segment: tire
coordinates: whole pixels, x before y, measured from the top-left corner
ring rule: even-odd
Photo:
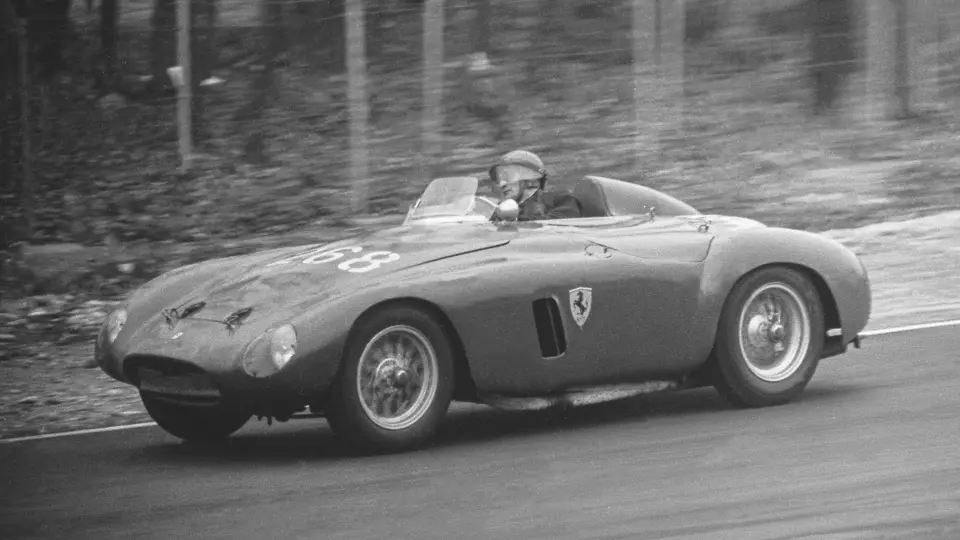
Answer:
[[[160,427],[171,435],[190,442],[209,443],[225,439],[241,428],[253,416],[245,410],[223,406],[194,406],[175,404],[141,393],[141,399],[148,413]]]
[[[422,446],[432,438],[451,401],[454,387],[454,348],[445,327],[431,315],[415,307],[400,305],[379,310],[359,321],[347,343],[343,362],[326,407],[327,420],[334,432],[367,452],[393,452],[413,449]],[[397,352],[397,346],[403,347],[400,355],[385,356],[380,347],[387,343],[394,343],[392,351]]]
[[[767,267],[747,275],[733,288],[722,309],[713,357],[713,385],[725,399],[738,407],[760,407],[780,405],[789,402],[803,392],[818,367],[825,341],[825,327],[822,302],[814,285],[800,272],[784,267]],[[780,313],[778,326],[776,312]]]

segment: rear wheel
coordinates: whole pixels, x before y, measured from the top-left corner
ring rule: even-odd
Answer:
[[[190,442],[212,442],[225,439],[242,427],[252,415],[245,410],[222,405],[204,406],[191,406],[171,403],[141,392],[141,398],[147,411],[160,427],[172,435]]]
[[[726,399],[737,406],[756,407],[783,404],[798,396],[805,388],[813,376],[822,353],[825,335],[823,308],[817,290],[802,273],[783,267],[768,267],[748,275],[736,285],[725,303],[720,320],[714,355],[714,385]]]
[[[432,315],[411,306],[394,306],[376,312],[360,321],[347,345],[344,361],[327,405],[327,419],[333,430],[368,451],[397,451],[415,448],[427,442],[434,434],[452,399],[454,384],[454,349],[445,329]]]

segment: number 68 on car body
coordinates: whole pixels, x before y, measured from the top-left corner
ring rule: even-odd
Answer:
[[[346,253],[361,253],[364,249],[359,246],[344,247],[331,249],[324,247],[268,264],[268,267],[299,261],[303,264],[324,264],[342,259]],[[360,256],[341,262],[336,268],[352,273],[364,273],[376,269],[385,264],[400,260],[399,254],[389,251],[372,251]]]

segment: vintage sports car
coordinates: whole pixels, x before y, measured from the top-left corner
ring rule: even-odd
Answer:
[[[227,437],[254,416],[278,419],[324,416],[334,431],[371,451],[394,451],[418,447],[431,437],[452,400],[518,409],[559,407],[610,400],[646,392],[711,385],[737,406],[754,407],[782,404],[801,394],[822,359],[844,353],[869,321],[871,293],[866,270],[856,255],[840,244],[814,233],[766,226],[753,220],[701,213],[677,199],[644,186],[588,175],[572,190],[583,206],[583,218],[518,223],[516,202],[500,203],[479,194],[476,177],[439,178],[431,182],[401,225],[323,245],[300,246],[202,262],[164,274],[133,293],[124,307],[109,315],[96,342],[95,357],[106,374],[137,387],[148,412],[164,430],[182,439],[207,441]]]

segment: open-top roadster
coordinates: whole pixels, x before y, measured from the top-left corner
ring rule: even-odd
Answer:
[[[226,438],[254,416],[284,420],[307,411],[326,417],[334,431],[373,450],[414,448],[429,439],[453,399],[507,408],[543,408],[608,400],[656,390],[714,385],[725,398],[742,407],[784,404],[804,391],[822,358],[844,353],[868,322],[872,298],[865,268],[854,253],[830,239],[804,231],[768,227],[748,219],[704,214],[665,193],[626,182],[588,175],[572,191],[583,207],[583,218],[535,222],[514,222],[516,206],[479,195],[476,178],[456,177],[433,180],[401,225],[323,245],[300,246],[202,262],[164,274],[132,294],[125,306],[108,316],[96,344],[95,355],[104,372],[139,389],[145,408],[164,430],[187,441]]]

